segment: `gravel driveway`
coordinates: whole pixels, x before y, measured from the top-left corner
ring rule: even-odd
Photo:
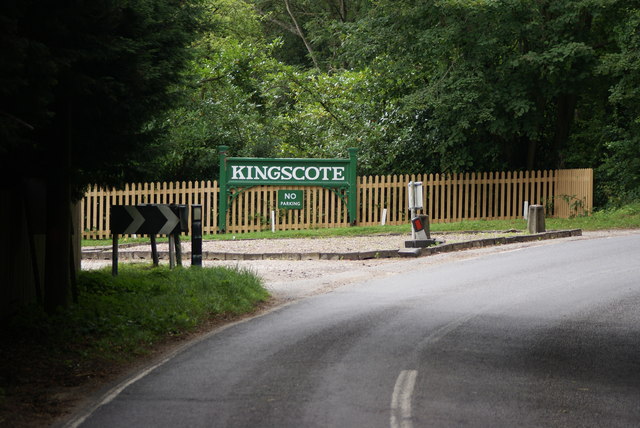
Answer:
[[[564,240],[592,239],[625,234],[640,233],[638,230],[583,232],[583,236],[488,247],[411,259],[390,258],[386,259],[352,260],[205,260],[204,266],[228,266],[251,270],[262,278],[266,287],[274,297],[282,301],[291,301],[316,294],[327,292],[344,285],[364,281],[378,277],[389,276],[411,269],[416,264],[436,264],[507,251],[513,251],[532,246],[552,245],[556,242]],[[380,236],[328,238],[210,241],[203,242],[203,251],[207,251],[261,253],[294,252],[336,252],[399,249],[409,237],[405,235],[384,235]],[[454,242],[497,236],[504,236],[504,232],[484,232],[468,234],[432,234],[433,238]],[[82,269],[94,269],[110,265],[110,260],[82,260]],[[182,242],[183,251],[190,251],[190,242]],[[167,244],[158,244],[159,251],[167,251]],[[148,251],[148,245],[139,247]],[[190,264],[187,257],[184,264]],[[137,247],[129,247],[131,252]]]

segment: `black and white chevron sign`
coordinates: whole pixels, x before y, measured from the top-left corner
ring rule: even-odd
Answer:
[[[187,218],[188,211],[186,205],[176,205],[148,204],[146,205],[115,205],[111,207],[110,220],[110,228],[112,233],[119,234],[127,234],[168,235],[180,231],[188,231]]]

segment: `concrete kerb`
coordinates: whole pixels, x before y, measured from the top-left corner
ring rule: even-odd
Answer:
[[[508,237],[490,238],[448,244],[444,244],[420,249],[421,251],[403,253],[403,257],[414,257],[427,256],[435,254],[458,251],[466,249],[510,244],[515,243],[531,242],[535,241],[570,237],[575,236],[582,236],[582,229],[573,229],[569,230],[552,231],[535,234]]]
[[[488,238],[452,243],[446,243],[429,247],[416,249],[410,252],[402,252],[398,249],[376,250],[360,252],[338,253],[313,252],[309,253],[297,253],[293,252],[277,253],[243,253],[203,252],[202,260],[363,260],[383,258],[408,257],[421,257],[441,253],[460,251],[468,249],[552,239],[578,236],[582,236],[582,229],[566,230],[551,231],[535,234],[493,238]],[[151,251],[119,251],[120,260],[151,260]],[[87,251],[83,250],[82,258],[88,260],[111,260],[111,251],[96,251],[92,249]],[[158,251],[159,259],[165,260],[169,258],[168,251]],[[191,252],[183,252],[183,259],[190,259]]]

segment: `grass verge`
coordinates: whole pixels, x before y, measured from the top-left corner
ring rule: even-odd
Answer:
[[[0,351],[0,425],[23,426],[38,424],[38,416],[45,419],[56,414],[60,405],[51,393],[51,388],[78,386],[89,379],[107,375],[138,357],[149,353],[161,344],[195,330],[205,324],[251,312],[259,303],[267,300],[269,296],[258,277],[246,270],[219,267],[215,268],[168,269],[162,266],[158,268],[122,265],[119,275],[113,278],[108,269],[81,272],[78,279],[79,302],[50,316],[37,307],[26,308],[11,319],[3,328],[1,338],[3,345]],[[37,420],[25,420],[25,414]]]
[[[274,233],[270,231],[265,231],[242,234],[232,234],[208,235],[203,238],[209,240],[258,239],[295,238],[313,238],[362,236],[380,234],[399,234],[410,233],[411,229],[409,223],[401,225],[371,226],[361,226],[342,228],[278,231]],[[631,229],[640,228],[640,201],[621,208],[597,211],[590,215],[566,219],[546,218],[546,225],[548,230],[573,229],[594,230],[621,229]],[[514,230],[526,230],[526,220],[517,219],[515,220],[484,220],[466,221],[451,223],[432,223],[431,232],[464,231]],[[120,238],[120,244],[131,243],[149,243],[148,237],[140,238]],[[111,245],[111,240],[83,240],[83,245]],[[166,242],[167,238],[158,238],[158,242]],[[190,240],[187,235],[183,240]]]

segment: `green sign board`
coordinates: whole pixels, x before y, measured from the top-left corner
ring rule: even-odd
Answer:
[[[304,192],[301,190],[278,190],[278,209],[303,209],[304,196]]]
[[[218,227],[221,232],[226,231],[226,218],[229,196],[233,200],[245,189],[259,185],[272,185],[285,186],[289,185],[316,186],[332,189],[347,205],[348,213],[351,224],[356,224],[356,175],[357,149],[353,148],[348,149],[349,158],[323,159],[268,158],[227,157],[228,146],[220,146],[220,194]],[[290,206],[291,209],[302,209],[302,201],[299,207]],[[288,208],[280,205],[282,200],[279,196],[279,208]]]
[[[279,185],[289,185],[346,186],[348,181],[347,172],[349,168],[349,159],[334,159],[270,159],[248,158],[227,158],[227,184],[234,186]]]

